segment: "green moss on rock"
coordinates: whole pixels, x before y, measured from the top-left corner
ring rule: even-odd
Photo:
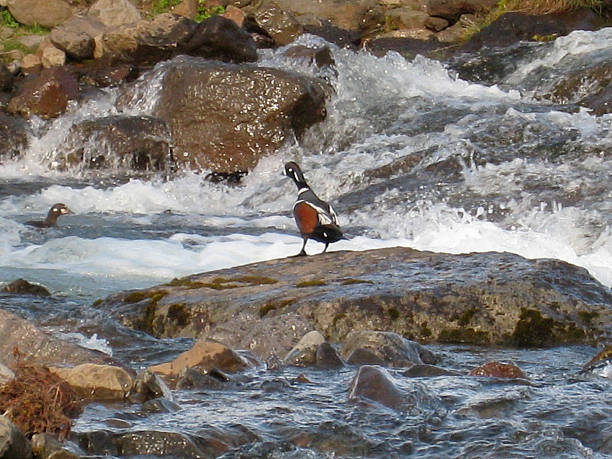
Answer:
[[[475,344],[482,345],[490,343],[490,337],[488,332],[479,330],[470,327],[462,328],[446,328],[441,331],[438,336],[438,341],[445,343]]]
[[[554,320],[551,318],[544,318],[538,310],[522,308],[519,319],[511,336],[512,343],[517,346],[522,347],[536,347],[545,345],[550,343],[553,337]]]
[[[178,325],[182,327],[188,325],[190,316],[186,308],[185,304],[181,303],[176,303],[178,304],[173,304],[169,306],[168,310],[167,317],[172,320]]]
[[[259,310],[259,316],[262,318],[267,315],[270,311],[274,310],[278,310],[283,308],[297,301],[296,298],[289,298],[279,301],[271,301],[261,306]]]
[[[135,303],[139,302],[143,300],[147,297],[144,291],[135,291],[128,294],[123,298],[123,302],[126,303]]]
[[[302,288],[316,286],[323,286],[328,284],[325,281],[316,279],[312,280],[300,282],[295,286],[298,288]]]

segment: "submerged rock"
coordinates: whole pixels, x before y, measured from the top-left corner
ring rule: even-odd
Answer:
[[[421,357],[421,353],[423,348],[420,344],[406,339],[396,333],[380,331],[361,330],[350,332],[347,336],[342,345],[342,356],[348,358],[353,355],[356,350],[361,349],[368,350],[381,360],[386,365],[397,367],[408,367],[416,364],[420,364],[424,363]],[[428,363],[432,363],[435,359],[430,353],[426,353]]]
[[[414,341],[529,347],[594,342],[608,339],[612,332],[612,292],[590,276],[585,269],[555,260],[529,260],[509,253],[478,253],[458,255],[416,251],[406,248],[397,247],[356,252],[333,252],[310,257],[273,260],[191,276],[149,289],[116,294],[94,306],[107,310],[125,324],[143,329],[157,336],[209,337],[237,349],[249,349],[264,360],[272,354],[285,355],[308,331],[317,330],[331,343],[343,342],[350,333],[364,330],[389,331]]]
[[[79,450],[74,444],[70,444],[71,450],[64,444],[58,441],[54,436],[44,433],[40,433],[32,436],[32,449],[35,456],[41,459],[77,459],[83,456],[84,452]],[[78,451],[78,453],[72,450]]]
[[[375,402],[395,410],[400,410],[406,407],[408,401],[402,392],[393,381],[391,377],[385,369],[374,366],[365,365],[360,367],[350,386],[348,397],[348,401],[355,402],[364,399]]]
[[[40,285],[33,284],[23,279],[17,279],[4,286],[0,290],[0,292],[21,295],[32,295],[36,296],[45,297],[50,296],[50,292],[44,287]]]
[[[528,379],[527,377],[519,367],[513,364],[504,363],[493,361],[486,363],[471,371],[469,376],[478,376],[502,378],[513,378]]]
[[[0,361],[8,365],[15,361],[13,352],[16,347],[22,356],[27,357],[30,362],[46,366],[57,365],[77,365],[83,363],[93,363],[104,364],[113,361],[110,357],[100,352],[79,347],[78,345],[58,339],[44,332],[29,322],[7,311],[0,309]]]

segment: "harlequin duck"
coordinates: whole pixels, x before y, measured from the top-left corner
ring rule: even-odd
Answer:
[[[293,214],[304,242],[301,251],[297,256],[306,256],[305,247],[308,239],[312,239],[326,244],[322,253],[325,253],[330,243],[332,243],[344,238],[343,233],[339,226],[337,216],[331,205],[318,198],[308,185],[300,168],[296,162],[289,162],[285,164],[285,174],[293,180],[298,189],[298,196],[293,208]]]
[[[27,221],[26,224],[32,226],[40,228],[44,228],[53,227],[57,226],[57,220],[59,216],[73,213],[65,204],[61,203],[55,203],[50,209],[45,220]]]

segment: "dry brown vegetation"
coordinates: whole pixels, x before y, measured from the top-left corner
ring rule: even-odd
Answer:
[[[7,417],[18,426],[28,438],[37,433],[48,433],[57,435],[62,440],[69,432],[72,424],[71,419],[79,414],[82,407],[80,399],[68,384],[57,376],[50,372],[48,368],[28,362],[16,349],[14,353],[16,360],[14,367],[15,379],[0,387],[0,413],[4,412]]]
[[[549,14],[566,12],[576,8],[584,7],[596,9],[601,9],[604,5],[604,0],[504,0],[499,2],[498,10],[502,12],[520,12],[530,14]]]

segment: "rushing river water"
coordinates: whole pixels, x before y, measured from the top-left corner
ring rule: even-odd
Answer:
[[[302,245],[290,213],[295,196],[294,184],[280,174],[285,160],[298,160],[316,194],[332,202],[350,239],[331,245],[330,250],[361,250],[398,245],[441,252],[508,251],[530,258],[556,258],[584,267],[602,284],[612,287],[612,115],[597,116],[571,105],[554,105],[538,96],[565,72],[612,58],[612,29],[575,33],[552,42],[526,46],[505,58],[511,71],[478,84],[462,80],[451,67],[422,57],[409,61],[392,52],[383,58],[334,48],[335,71],[325,75],[335,88],[324,123],[311,129],[303,141],[261,161],[238,187],[211,183],[196,173],[130,179],[121,171],[107,174],[54,170],[68,130],[74,122],[114,114],[115,89],[83,102],[55,121],[30,120],[31,143],[21,159],[0,164],[0,282],[23,278],[46,285],[54,296],[26,302],[21,298],[0,296],[0,305],[68,339],[110,353],[135,369],[167,360],[191,345],[190,339],[159,340],[126,329],[89,307],[94,300],[124,289],[152,286],[179,276],[296,254]],[[246,444],[226,453],[226,457],[403,457],[409,455],[435,457],[602,457],[612,453],[612,386],[608,375],[578,375],[579,368],[598,350],[584,346],[544,350],[511,350],[434,346],[444,357],[443,366],[465,372],[489,359],[515,361],[532,379],[529,385],[481,381],[469,377],[403,378],[400,371],[391,371],[398,384],[418,399],[414,411],[404,412],[347,404],[345,395],[355,368],[338,371],[305,371],[310,384],[285,384],[301,372],[289,369],[279,373],[256,371],[228,391],[175,391],[179,411],[145,413],[140,406],[90,405],[76,423],[74,432],[164,430],[196,435],[213,430],[242,432]],[[56,201],[66,203],[76,214],[62,217],[58,228],[42,231],[23,225],[24,221],[43,216]],[[318,76],[322,71],[274,52],[262,52],[258,65],[291,69]],[[155,78],[131,110],[146,115],[155,101]],[[294,446],[300,434],[316,438],[307,449]],[[299,42],[310,47],[321,43],[320,39],[303,36]],[[309,252],[324,248],[311,241]],[[164,62],[152,71],[164,72]]]

